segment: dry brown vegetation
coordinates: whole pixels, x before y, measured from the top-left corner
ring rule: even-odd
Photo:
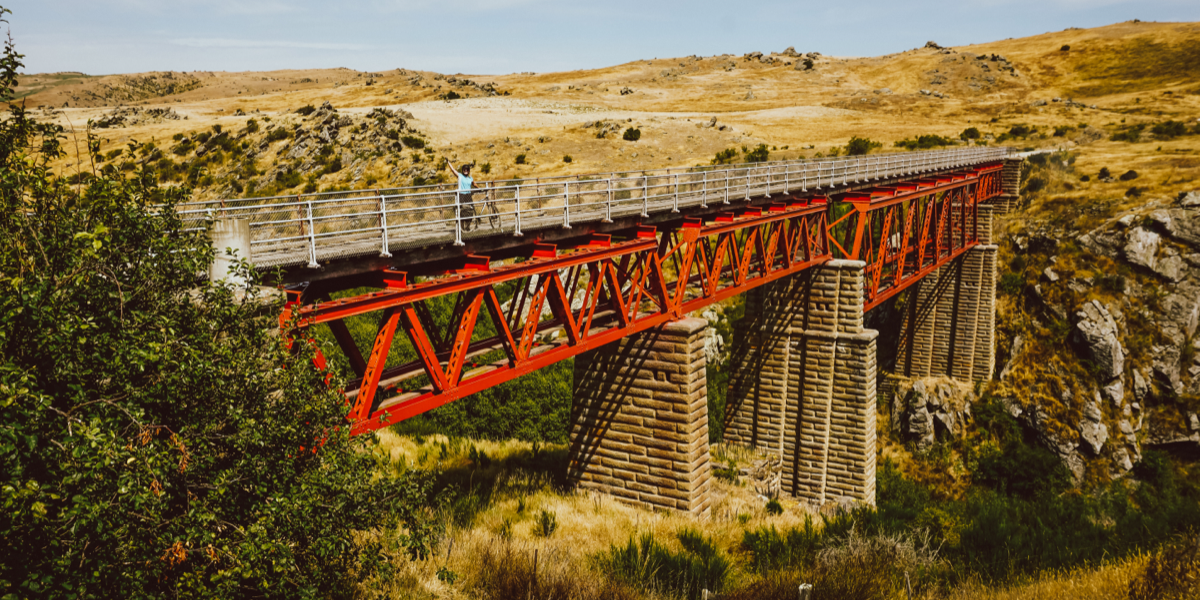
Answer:
[[[1194,120],[1200,112],[1195,53],[1200,44],[1200,24],[1127,22],[1094,29],[1065,31],[945,50],[922,48],[879,57],[851,58],[816,56],[813,70],[796,70],[796,57],[769,54],[770,63],[735,55],[644,60],[588,71],[488,76],[439,74],[402,69],[367,74],[344,69],[230,73],[224,72],[160,73],[90,77],[75,74],[29,75],[26,106],[56,108],[55,118],[81,132],[88,119],[98,120],[118,104],[172,108],[187,119],[101,131],[103,153],[134,140],[145,142],[205,131],[218,124],[234,130],[256,115],[285,120],[296,108],[328,101],[345,114],[365,114],[375,107],[402,108],[415,116],[410,125],[428,135],[436,158],[492,164],[491,179],[709,163],[717,151],[767,144],[773,158],[813,157],[860,135],[884,142],[884,151],[894,151],[893,142],[929,133],[956,139],[969,126],[996,138],[1019,123],[1039,129],[1036,134],[1004,143],[1020,146],[1089,146],[1086,162],[1149,163],[1159,181],[1191,177],[1196,166],[1190,155],[1195,137],[1144,145],[1095,143],[1123,125],[1148,124],[1171,118]],[[345,162],[362,161],[364,168],[323,182],[326,187],[363,187],[368,176],[383,185],[407,185],[418,169],[401,155],[376,155],[355,141],[338,138]],[[644,137],[636,143],[622,141],[617,134],[597,139],[594,121],[641,128]],[[202,195],[236,195],[222,181],[233,173],[213,168],[214,181],[197,191]],[[89,170],[86,156],[61,163],[60,168]],[[268,170],[275,156],[258,155],[258,169]],[[1033,103],[1070,96],[1076,103]],[[465,99],[446,101],[438,99],[451,90]],[[1063,126],[1077,127],[1061,137],[1051,135]],[[1085,123],[1100,133],[1080,132],[1078,124]],[[516,154],[527,154],[526,165],[515,165]],[[715,116],[717,127],[705,127]]]

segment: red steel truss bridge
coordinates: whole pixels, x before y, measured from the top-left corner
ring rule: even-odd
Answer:
[[[356,375],[345,392],[355,434],[387,426],[573,356],[673,320],[730,297],[839,258],[865,262],[865,308],[869,310],[979,244],[976,207],[1001,193],[1000,173],[1007,148],[974,148],[954,150],[491,183],[476,193],[469,212],[456,204],[452,188],[431,187],[188,204],[182,213],[198,227],[211,218],[250,220],[250,261],[258,268],[275,267],[290,296],[280,321],[304,328],[327,326]],[[374,332],[369,347],[360,347],[348,324],[366,318]],[[435,315],[434,303],[454,307],[447,318]]]

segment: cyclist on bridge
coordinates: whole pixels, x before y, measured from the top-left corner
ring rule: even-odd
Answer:
[[[456,205],[459,209],[459,218],[462,222],[463,231],[469,231],[474,219],[475,212],[472,197],[472,190],[477,187],[470,175],[472,164],[466,163],[456,170],[447,157],[447,164],[458,178],[458,187],[455,198]]]

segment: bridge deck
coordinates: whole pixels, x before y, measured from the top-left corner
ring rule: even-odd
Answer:
[[[447,185],[186,203],[178,208],[188,226],[198,229],[217,219],[249,219],[252,234],[250,262],[260,269],[279,267],[321,267],[333,261],[361,258],[386,257],[412,250],[454,246],[504,236],[510,237],[631,217],[645,217],[781,194],[815,191],[827,192],[858,183],[918,175],[1002,160],[1009,151],[1005,148],[970,148],[868,156],[601,174],[482,183],[474,195],[473,211],[456,207],[454,185]]]

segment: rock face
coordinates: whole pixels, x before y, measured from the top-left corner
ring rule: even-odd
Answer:
[[[937,440],[961,435],[965,424],[970,418],[971,403],[975,400],[973,386],[942,377],[909,380],[899,379],[894,381],[892,408],[892,428],[906,439],[911,440],[919,450],[925,450],[933,446]]]
[[[1116,323],[1107,309],[1096,300],[1084,304],[1077,314],[1078,320],[1076,327],[1081,342],[1090,356],[1102,381],[1107,382],[1120,377],[1124,370],[1124,352],[1119,339],[1119,334]]]
[[[1096,398],[1085,406],[1084,416],[1079,425],[1080,437],[1093,456],[1099,456],[1108,437],[1107,426],[1102,423],[1103,414],[1100,408],[1100,395],[1097,391]]]
[[[1200,340],[1196,337],[1200,316],[1200,190],[1183,190],[1170,199],[1148,199],[1146,204],[1077,238],[1081,248],[1131,266],[1142,275],[1122,282],[1118,290],[1124,298],[1106,306],[1091,301],[1080,308],[1075,340],[1096,367],[1101,401],[1120,412],[1110,422],[1110,431],[1119,432],[1109,443],[1114,468],[1128,470],[1125,465],[1140,458],[1139,440],[1149,444],[1200,444],[1200,429],[1193,430],[1174,398],[1200,394]],[[1119,306],[1138,323],[1143,351],[1127,355],[1121,345],[1121,313],[1105,314]],[[1080,433],[1088,449],[1104,438],[1095,422],[1085,417],[1079,424]],[[1127,362],[1133,362],[1128,381],[1122,375]]]

